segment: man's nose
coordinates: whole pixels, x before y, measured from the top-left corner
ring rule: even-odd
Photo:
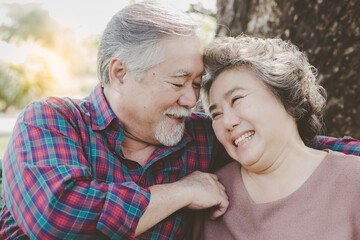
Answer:
[[[197,101],[199,97],[199,94],[200,90],[198,89],[194,89],[192,85],[190,84],[184,87],[182,94],[179,99],[178,101],[179,105],[180,105],[189,109],[195,107]]]

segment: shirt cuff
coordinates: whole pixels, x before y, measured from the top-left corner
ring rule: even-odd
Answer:
[[[143,188],[132,182],[125,182],[121,184],[113,184],[109,185],[108,193],[96,228],[101,231],[106,235],[112,239],[131,239],[135,237],[135,231],[138,224],[139,220],[145,211],[150,201],[150,188]]]

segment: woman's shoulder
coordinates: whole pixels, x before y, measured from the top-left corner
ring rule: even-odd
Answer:
[[[234,171],[234,169],[239,170],[240,166],[241,167],[240,163],[239,163],[235,161],[231,161],[231,162],[227,164],[221,168],[216,171],[215,172],[216,175],[222,175],[228,173],[230,171]]]
[[[326,150],[328,151],[327,160],[332,164],[336,166],[340,166],[348,168],[349,167],[360,167],[360,156],[350,155],[352,154],[347,154],[340,152],[330,150]]]
[[[240,171],[241,167],[240,163],[236,162],[237,161],[233,161],[214,172],[218,177],[222,183],[230,181],[231,182],[235,181],[234,180],[234,178],[240,177]]]
[[[327,171],[327,175],[331,175],[334,179],[336,175],[338,178],[352,180],[350,181],[354,183],[357,182],[360,184],[360,157],[330,150],[328,150],[329,152],[326,158],[328,168]]]

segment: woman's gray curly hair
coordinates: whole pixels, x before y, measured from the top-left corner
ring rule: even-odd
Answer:
[[[322,128],[322,122],[323,110],[326,100],[326,92],[317,79],[317,72],[316,68],[309,64],[307,57],[294,45],[289,42],[278,39],[264,39],[241,35],[236,38],[230,37],[221,37],[216,39],[205,48],[204,53],[204,63],[207,74],[204,79],[202,91],[202,101],[204,105],[204,109],[208,110],[209,100],[209,92],[212,84],[219,74],[229,69],[247,68],[254,72],[269,88],[274,94],[283,104],[288,113],[296,120],[299,133],[305,144],[309,144],[315,135],[319,134]]]

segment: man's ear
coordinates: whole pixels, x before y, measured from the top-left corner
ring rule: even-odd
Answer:
[[[123,84],[124,82],[124,78],[126,74],[127,70],[126,66],[123,62],[118,59],[115,58],[111,60],[109,66],[109,80],[110,84],[114,86]]]

